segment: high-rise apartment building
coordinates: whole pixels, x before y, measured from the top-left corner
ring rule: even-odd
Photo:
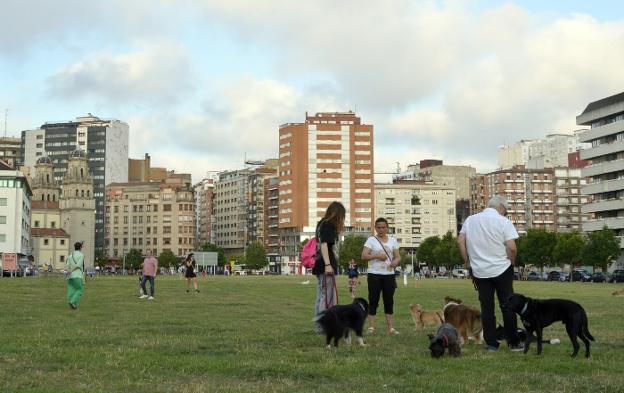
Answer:
[[[32,192],[28,181],[25,175],[21,172],[13,169],[7,165],[0,163],[0,252],[15,253],[25,255],[31,255],[30,226],[31,204]]]
[[[340,201],[347,210],[345,225],[348,231],[370,233],[373,223],[373,167],[374,162],[373,145],[373,125],[362,124],[361,119],[352,112],[336,113],[317,113],[311,117],[306,114],[305,122],[283,124],[279,130],[279,176],[280,180],[279,223],[283,244],[282,251],[284,255],[295,257],[300,250],[300,241],[314,232],[316,224],[332,201]]]
[[[249,175],[248,180],[248,219],[247,244],[257,241],[265,245],[267,237],[267,229],[265,221],[266,207],[268,195],[266,194],[265,181],[267,179],[277,177],[278,159],[271,159],[265,161],[263,165],[254,169]]]
[[[590,146],[580,140],[580,134],[585,130],[576,130],[569,134],[549,134],[544,139],[526,140],[522,140],[512,145],[505,145],[498,148],[498,165],[500,169],[508,169],[517,166],[524,166],[528,168],[536,169],[543,168],[564,167],[568,166],[568,154],[588,147]]]
[[[252,169],[243,169],[241,170],[226,171],[218,174],[218,180],[215,185],[213,208],[213,224],[212,228],[215,244],[221,247],[229,254],[243,254],[247,245],[248,227],[248,189],[249,185],[248,178]]]
[[[582,134],[581,138],[583,142],[591,143],[591,148],[581,151],[581,159],[590,160],[591,164],[582,169],[582,175],[588,178],[588,183],[582,189],[582,193],[590,197],[589,203],[583,205],[583,212],[593,215],[593,219],[586,221],[583,226],[583,230],[590,232],[602,229],[605,225],[614,230],[620,236],[624,236],[624,92],[619,94],[591,102],[576,119],[578,125],[590,126],[591,128]],[[624,241],[620,247],[624,247]]]
[[[212,229],[213,221],[213,210],[215,194],[215,179],[211,178],[205,178],[193,186],[195,196],[196,222],[196,243],[198,248],[207,243],[214,243],[214,234]]]
[[[279,179],[276,175],[275,177],[268,177],[263,179],[264,193],[264,226],[265,230],[264,239],[264,244],[267,251],[267,257],[269,260],[269,264],[272,268],[280,264],[280,249],[281,245],[280,241],[279,220]]]
[[[580,188],[584,181],[579,175],[578,169],[560,168],[528,169],[520,166],[509,169],[500,170],[486,174],[477,175],[471,180],[472,204],[471,209],[473,213],[483,210],[487,205],[489,198],[495,195],[503,195],[512,207],[508,211],[508,216],[515,225],[519,233],[525,233],[530,228],[541,228],[551,231],[568,232],[572,230],[581,230],[581,222],[588,217],[581,215],[580,206],[583,200],[580,194]]]
[[[88,160],[88,168],[93,180],[93,192],[95,199],[96,220],[95,225],[95,248],[97,252],[103,250],[104,242],[104,217],[105,185],[115,182],[126,182],[128,178],[128,149],[129,129],[127,124],[118,120],[105,120],[89,114],[83,117],[79,117],[72,121],[52,122],[45,123],[39,129],[22,131],[22,154],[25,166],[33,168],[40,157],[47,156],[51,159],[54,166],[54,175],[57,181],[62,181],[67,168],[70,156],[75,150],[82,150],[86,152]]]
[[[121,258],[132,249],[136,249],[143,253],[150,249],[155,255],[160,255],[163,251],[167,250],[178,256],[185,256],[195,249],[195,214],[193,193],[190,174],[172,174],[162,182],[147,182],[115,183],[107,185],[106,192],[105,255],[111,258]]]
[[[442,236],[449,231],[455,235],[457,227],[455,207],[456,199],[456,189],[452,186],[445,186],[413,180],[401,180],[391,184],[375,184],[375,216],[387,218],[389,226],[389,232],[396,238],[402,249],[409,250],[415,250],[425,238],[433,236]]]

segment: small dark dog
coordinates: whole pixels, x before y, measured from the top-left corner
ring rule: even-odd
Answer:
[[[559,320],[566,325],[566,330],[574,348],[571,356],[576,357],[580,347],[577,340],[577,336],[584,342],[586,351],[584,357],[590,357],[590,340],[595,341],[588,329],[588,321],[586,313],[582,306],[573,301],[560,299],[554,299],[542,300],[532,299],[519,294],[515,294],[510,295],[507,301],[503,306],[519,315],[527,332],[524,353],[528,352],[529,346],[533,336],[533,332],[536,332],[537,348],[537,355],[541,354],[542,350],[542,332],[544,328]]]
[[[369,309],[368,302],[362,298],[355,298],[352,304],[346,305],[336,305],[318,314],[315,319],[318,326],[326,336],[326,344],[329,349],[333,338],[334,344],[337,348],[340,338],[344,337],[347,344],[351,344],[351,332],[354,331],[361,346],[365,345],[363,341],[363,329]]]
[[[449,355],[456,357],[460,356],[461,350],[458,331],[454,326],[448,323],[444,323],[437,331],[436,335],[428,334],[430,341],[429,349],[433,358],[440,358],[444,353],[446,348],[448,348]]]
[[[499,324],[496,329],[496,335],[497,341],[503,341],[503,340],[507,341],[507,336],[505,330],[503,326]],[[517,328],[517,336],[518,342],[525,344],[526,340],[527,334],[525,329]],[[543,339],[541,343],[548,344],[559,344],[560,340],[556,338],[552,339]],[[537,339],[533,334],[531,340],[533,341]]]

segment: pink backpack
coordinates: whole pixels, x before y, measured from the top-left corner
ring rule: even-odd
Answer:
[[[317,247],[318,243],[317,237],[312,237],[305,245],[301,253],[301,264],[306,268],[312,268],[315,266],[316,260]]]

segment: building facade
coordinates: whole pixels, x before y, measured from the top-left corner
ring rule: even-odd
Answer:
[[[27,179],[22,172],[10,168],[2,164],[0,167],[0,252],[6,252],[27,255],[31,255],[30,224],[32,191]]]
[[[624,240],[624,114],[624,92],[588,104],[584,111],[576,118],[577,124],[592,127],[581,135],[581,141],[591,144],[591,148],[581,151],[581,160],[590,160],[590,164],[582,169],[582,175],[588,178],[588,183],[582,187],[582,193],[589,197],[589,202],[582,207],[583,212],[592,215],[592,219],[585,222],[582,230],[589,232],[600,230],[606,225],[615,231]],[[621,242],[621,248],[624,248],[624,242]]]
[[[212,229],[213,221],[213,210],[215,194],[215,179],[211,178],[206,178],[194,185],[196,217],[196,240],[198,248],[207,243],[215,243],[214,234]]]
[[[500,169],[508,169],[517,166],[523,166],[534,169],[544,168],[563,167],[568,166],[568,154],[590,147],[579,139],[584,130],[576,130],[569,134],[549,134],[544,139],[526,140],[522,140],[512,145],[505,145],[498,148],[498,165]]]
[[[150,249],[155,255],[160,255],[164,251],[170,251],[175,255],[182,257],[195,250],[195,213],[193,191],[190,174],[170,174],[164,182],[147,182],[117,183],[109,184],[106,189],[105,251],[105,255],[114,259],[121,259],[132,249],[136,249],[143,253]]]
[[[332,201],[340,201],[346,208],[345,228],[350,232],[370,233],[373,225],[373,202],[374,132],[373,125],[365,124],[352,112],[336,113],[317,113],[311,117],[306,114],[305,122],[283,124],[279,130],[279,227],[281,231],[282,254],[291,258],[298,258],[301,241],[314,233],[316,224]]]
[[[146,182],[153,181],[160,182],[165,180],[168,176],[168,172],[166,168],[158,167],[151,167],[151,158],[148,153],[145,153],[144,159],[128,159],[128,182]]]
[[[264,244],[267,251],[267,257],[272,268],[280,263],[281,248],[279,224],[279,179],[276,175],[275,177],[268,177],[263,179],[264,193],[265,198],[263,215],[265,232],[264,239]]]
[[[0,159],[9,165],[12,169],[19,170],[21,165],[23,165],[22,151],[22,142],[21,138],[9,137],[0,137]]]
[[[241,169],[243,170],[226,171],[218,174],[218,180],[215,184],[215,191],[213,213],[214,223],[212,228],[214,233],[215,244],[223,248],[227,254],[244,254],[248,233],[247,221],[248,193],[250,169]]]
[[[375,184],[375,213],[377,217],[383,217],[388,220],[389,231],[397,240],[402,249],[414,251],[427,237],[436,236],[442,236],[448,232],[457,235],[457,225],[455,208],[456,200],[456,187],[437,185],[421,181],[409,180],[404,180],[389,184]]]
[[[72,121],[52,122],[45,123],[39,129],[23,131],[21,139],[24,164],[29,167],[34,167],[38,159],[45,156],[49,157],[53,163],[55,180],[61,182],[68,167],[70,156],[75,150],[84,150],[87,154],[89,171],[93,180],[93,192],[95,199],[96,220],[95,225],[95,248],[99,251],[103,250],[104,236],[104,199],[105,185],[114,182],[126,182],[128,178],[128,151],[129,129],[128,125],[122,121],[101,119],[90,114],[83,117],[79,117]]]
[[[578,169],[570,168],[559,168],[529,169],[521,166],[505,170],[501,170],[473,177],[471,184],[471,209],[473,213],[479,212],[485,208],[490,197],[497,195],[503,195],[512,207],[508,211],[508,216],[520,234],[526,233],[529,228],[540,228],[555,232],[569,232],[573,230],[581,231],[583,221],[587,220],[587,215],[582,214],[580,207],[585,199],[580,194],[580,190],[585,180],[581,177]]]

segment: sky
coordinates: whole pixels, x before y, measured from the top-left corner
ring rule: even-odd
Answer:
[[[244,158],[258,160],[277,157],[279,124],[304,122],[306,113],[352,110],[375,129],[375,171],[386,172],[429,158],[442,159],[446,164],[471,165],[483,173],[497,168],[496,147],[523,139],[542,138],[551,133],[569,133],[578,128],[574,120],[590,102],[624,91],[624,3],[616,1],[422,1],[392,0],[380,1],[330,0],[302,1],[270,0],[39,0],[0,0],[0,114],[8,110],[6,135],[19,136],[22,130],[37,128],[47,121],[70,120],[88,113],[129,123],[131,158],[141,158],[148,152],[154,165],[192,174],[195,182],[213,171],[244,168]]]

